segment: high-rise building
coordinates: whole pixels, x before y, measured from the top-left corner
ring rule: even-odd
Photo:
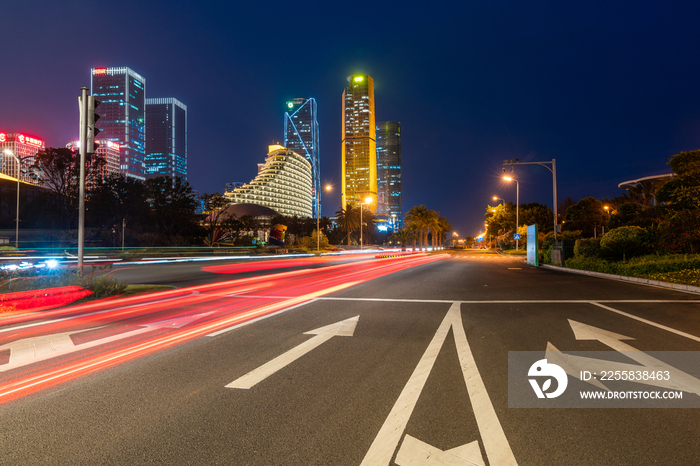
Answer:
[[[366,198],[372,198],[367,208],[375,213],[377,208],[377,166],[374,85],[373,80],[369,75],[356,74],[348,77],[348,85],[343,93],[342,158],[342,201],[343,207],[348,205],[355,206],[366,203]]]
[[[145,100],[146,112],[146,134],[145,157],[145,169],[147,177],[162,176],[179,177],[187,181],[187,107],[181,102],[174,98],[149,98]]]
[[[401,175],[402,171],[401,152],[401,129],[400,122],[394,121],[377,122],[376,132],[377,144],[377,172],[378,184],[377,213],[384,216],[394,230],[399,229],[403,218],[402,207],[402,194]]]
[[[98,139],[111,141],[120,144],[120,167],[121,173],[128,177],[145,180],[144,162],[146,137],[145,92],[146,83],[144,78],[127,67],[91,68],[91,93],[101,104],[97,107],[96,112],[100,117],[96,125],[100,132]]]
[[[312,186],[311,165],[305,157],[279,145],[270,145],[268,153],[264,163],[258,165],[258,174],[252,181],[224,194],[231,204],[253,204],[267,207],[282,215],[289,216],[312,217]]]
[[[13,154],[21,160],[21,168],[19,178],[22,181],[30,183],[37,183],[37,181],[31,177],[32,172],[28,169],[34,162],[34,158],[39,151],[45,148],[44,141],[26,135],[21,133],[12,133],[0,132],[0,173],[16,178],[18,168],[16,159],[3,151],[7,149]]]
[[[312,167],[313,191],[312,190],[313,216],[321,215],[321,190],[319,148],[319,128],[317,118],[317,104],[314,98],[296,98],[286,102],[286,110],[284,116],[284,147],[304,156],[310,163]]]

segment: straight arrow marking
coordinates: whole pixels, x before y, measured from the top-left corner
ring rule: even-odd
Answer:
[[[359,315],[315,330],[304,333],[307,334],[312,334],[316,336],[292,349],[225,386],[227,388],[250,389],[258,383],[285,367],[335,336],[353,336],[355,328],[359,319]]]
[[[700,395],[700,380],[661,361],[619,340],[632,338],[568,319],[570,325],[577,340],[597,340],[616,351],[620,352],[643,366],[636,366],[636,370],[645,369],[653,371],[670,371],[673,375],[668,384],[658,381],[644,381],[640,383],[678,389]],[[604,370],[606,363],[608,369],[612,366],[620,365],[620,363],[614,363],[602,360],[603,365],[595,370]],[[629,366],[621,365],[624,369],[617,370],[629,370]],[[570,361],[575,361],[574,356],[569,356]],[[589,360],[593,362],[597,360]]]
[[[477,441],[446,451],[442,451],[407,434],[395,459],[397,466],[485,466],[485,464]]]

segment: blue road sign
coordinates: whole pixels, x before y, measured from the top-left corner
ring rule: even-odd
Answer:
[[[519,240],[521,239],[521,235],[519,234],[515,234],[514,237],[515,240]]]

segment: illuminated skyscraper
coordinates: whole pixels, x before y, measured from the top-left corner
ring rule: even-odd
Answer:
[[[96,125],[101,131],[97,139],[112,141],[118,143],[121,149],[120,158],[120,167],[121,173],[128,177],[144,180],[145,176],[144,164],[146,119],[145,110],[145,79],[127,67],[91,68],[91,93],[101,104],[97,107],[96,112],[100,117]]]
[[[312,193],[313,207],[313,216],[321,215],[321,191],[319,145],[319,128],[317,118],[317,105],[314,98],[296,98],[285,103],[287,108],[284,117],[284,147],[304,156],[310,162],[312,169],[313,189]]]
[[[401,162],[401,131],[400,122],[392,121],[378,122],[376,129],[377,145],[377,168],[378,188],[377,213],[384,216],[394,229],[399,229],[403,215],[402,211]]]
[[[147,177],[162,176],[179,177],[187,181],[187,106],[173,98],[150,98],[145,100],[146,112],[146,122],[145,169]]]
[[[368,207],[372,212],[376,212],[377,206],[377,163],[374,90],[373,80],[369,75],[356,74],[348,77],[348,86],[343,93],[342,162],[342,201],[343,207],[348,205],[355,206],[365,202],[366,198],[370,197],[372,201]]]
[[[39,151],[45,149],[44,141],[26,135],[21,133],[12,133],[0,132],[0,172],[11,177],[17,177],[18,166],[15,158],[3,151],[7,149],[22,161],[19,176],[19,180],[29,183],[38,183],[32,176],[32,171],[28,168],[35,162],[34,158]]]

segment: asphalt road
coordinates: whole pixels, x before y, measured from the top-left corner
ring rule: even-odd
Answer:
[[[700,296],[662,289],[531,268],[518,259],[471,252],[396,272],[342,290],[238,328],[189,341],[0,405],[0,464],[87,464],[368,465],[450,464],[594,465],[700,464],[700,410],[689,408],[508,408],[508,352],[521,351],[545,352],[548,343],[563,351],[611,351],[601,340],[576,340],[570,320],[635,339],[623,342],[638,351],[700,351]],[[131,271],[132,282],[195,284],[234,279],[242,274],[202,272],[202,264],[188,263]],[[700,367],[683,367],[690,376],[700,378]],[[270,368],[248,388],[240,388],[261,372],[260,368]],[[570,386],[581,390],[586,384],[570,377]],[[304,333],[340,322],[344,324],[311,334]],[[311,341],[323,341],[313,348],[304,348]],[[12,375],[0,371],[0,382]]]

